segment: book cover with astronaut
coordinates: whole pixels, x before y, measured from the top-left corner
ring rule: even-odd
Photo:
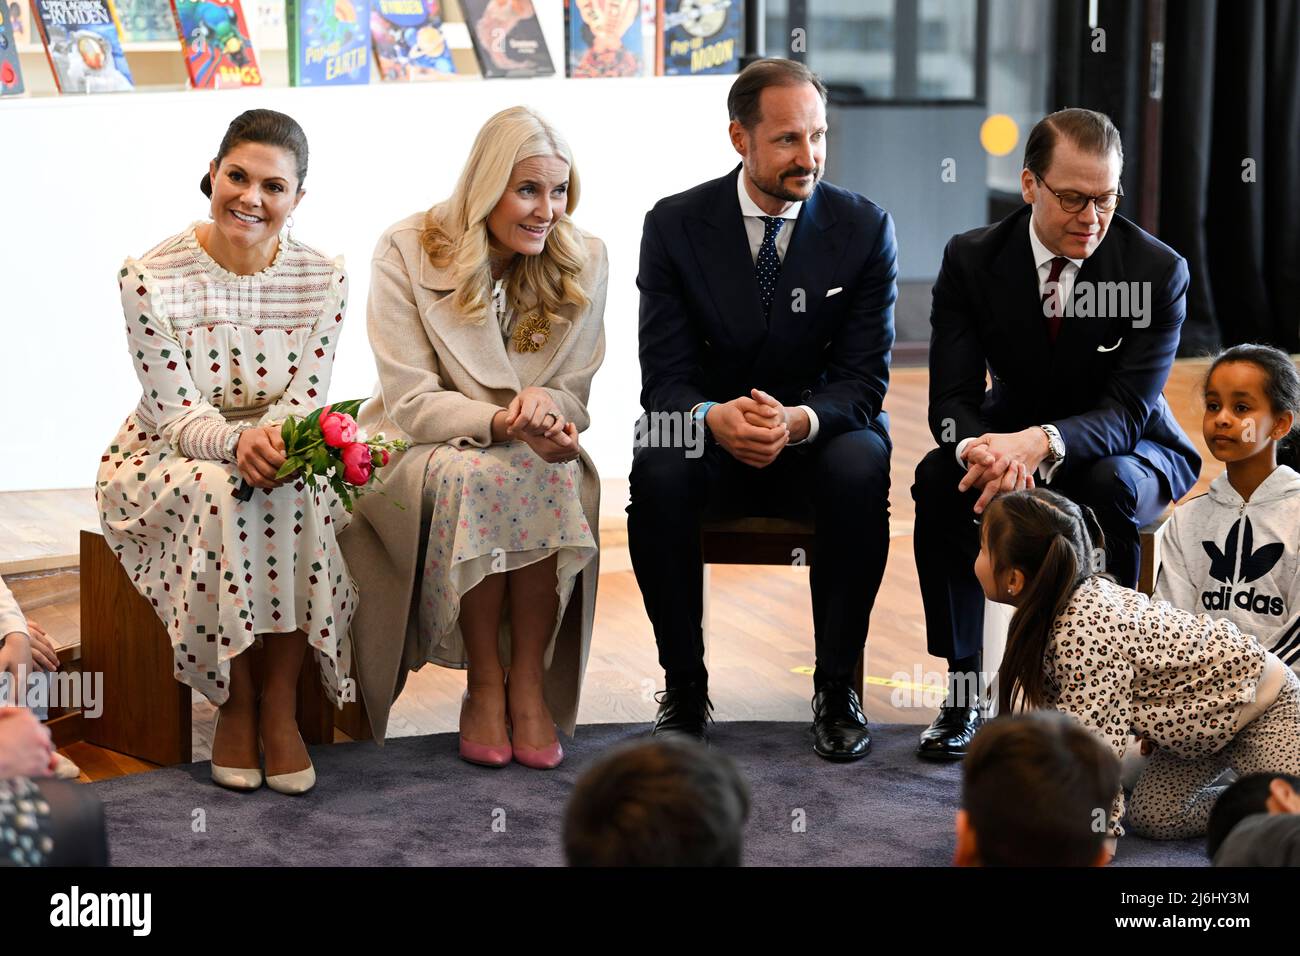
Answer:
[[[532,0],[460,0],[482,74],[488,78],[554,75],[555,70],[539,24]]]
[[[0,96],[18,95],[24,92],[24,88],[13,22],[10,16],[9,5],[5,0],[0,0]]]
[[[410,81],[445,78],[456,71],[442,28],[441,8],[437,0],[372,0],[370,23],[375,56],[381,78],[386,81]]]
[[[176,29],[180,37],[188,74],[192,88],[218,89],[260,86],[263,81],[240,0],[171,0]]]
[[[106,0],[32,0],[33,15],[55,77],[57,89],[63,94],[129,91],[135,87],[122,47],[120,26],[112,5]]]
[[[290,81],[293,86],[367,84],[370,77],[370,0],[289,0],[287,8]]]
[[[642,75],[643,35],[641,0],[565,0],[566,32],[566,72],[569,77],[621,77]]]
[[[122,29],[123,38],[127,42],[154,42],[175,40],[176,33],[169,0],[112,0]]]
[[[744,0],[664,0],[658,14],[658,45],[659,75],[729,74],[738,72],[740,59],[743,52]]]

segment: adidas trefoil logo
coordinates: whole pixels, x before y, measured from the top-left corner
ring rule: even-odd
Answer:
[[[1232,585],[1252,582],[1269,573],[1283,555],[1284,545],[1280,542],[1265,544],[1257,549],[1253,549],[1253,532],[1249,518],[1242,518],[1233,524],[1227,536],[1222,551],[1213,540],[1201,542],[1210,559],[1210,576],[1226,585],[1215,591],[1205,591],[1202,595],[1202,604],[1208,610],[1226,610],[1234,606],[1243,610],[1276,616],[1286,613],[1282,597],[1257,594],[1254,587],[1234,594]],[[1237,567],[1240,534],[1240,565]]]

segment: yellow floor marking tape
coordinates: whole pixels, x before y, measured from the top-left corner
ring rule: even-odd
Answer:
[[[899,680],[868,675],[863,682],[868,685],[903,688],[918,691],[939,691],[946,692],[946,686],[941,684],[920,684],[913,681]],[[790,669],[792,673],[810,676],[814,673],[814,668],[810,666],[801,666]]]

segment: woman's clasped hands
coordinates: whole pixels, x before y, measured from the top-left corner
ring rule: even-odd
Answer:
[[[546,389],[529,386],[517,394],[505,409],[497,413],[493,426],[499,422],[506,440],[523,440],[540,458],[549,463],[559,463],[577,458],[580,452],[577,426],[573,422],[565,420],[557,404]]]

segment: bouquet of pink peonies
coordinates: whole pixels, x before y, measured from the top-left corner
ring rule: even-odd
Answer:
[[[391,451],[405,450],[410,444],[401,440],[386,440],[382,434],[369,438],[360,434],[354,417],[364,400],[350,400],[326,406],[313,412],[304,419],[287,418],[282,427],[286,459],[277,474],[280,479],[298,472],[311,484],[320,479],[328,482],[351,513],[355,499],[377,476],[377,471],[388,464]]]
[[[377,479],[377,471],[387,465],[392,451],[405,450],[410,444],[402,440],[387,440],[381,433],[369,439],[361,434],[353,416],[365,400],[348,400],[317,409],[304,418],[287,417],[281,428],[285,460],[276,475],[278,480],[298,475],[310,486],[328,482],[350,513],[353,509],[355,500],[364,489]],[[236,495],[247,501],[253,490],[245,481]]]

